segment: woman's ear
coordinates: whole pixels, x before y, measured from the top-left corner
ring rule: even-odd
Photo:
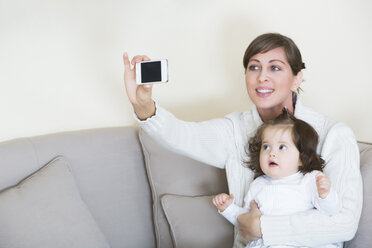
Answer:
[[[291,89],[293,92],[297,92],[297,91],[299,88],[303,80],[303,73],[301,70],[300,73],[299,71],[295,77],[294,76],[294,81]]]
[[[299,156],[298,162],[298,166],[301,167],[303,166],[303,163],[301,159],[301,156]]]

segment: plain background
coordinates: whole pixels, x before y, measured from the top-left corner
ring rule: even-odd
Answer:
[[[146,54],[153,59],[168,59],[170,67],[170,83],[155,86],[153,91],[154,99],[181,119],[192,121],[200,121],[223,116],[231,112],[248,110],[251,104],[245,89],[242,59],[246,47],[257,36],[266,32],[279,32],[292,38],[300,48],[307,68],[304,72],[305,80],[301,97],[304,104],[337,120],[345,122],[353,129],[358,140],[372,142],[372,102],[370,98],[372,91],[371,73],[372,69],[372,0],[311,0],[263,0],[259,1],[243,0],[137,0],[0,0],[0,140],[64,131],[103,127],[136,125],[124,88],[122,55],[125,50],[131,57],[137,54]]]

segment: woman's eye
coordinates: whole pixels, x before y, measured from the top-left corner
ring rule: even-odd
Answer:
[[[260,70],[259,69],[259,67],[255,65],[251,65],[250,67],[249,65],[249,70],[254,71]]]
[[[267,145],[263,145],[262,148],[264,150],[269,150],[270,147]]]
[[[284,145],[280,145],[279,148],[279,150],[286,150],[288,148]]]
[[[280,71],[280,68],[276,66],[272,66],[271,69],[274,71]]]

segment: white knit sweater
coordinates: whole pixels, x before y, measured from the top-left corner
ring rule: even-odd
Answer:
[[[285,244],[297,246],[315,246],[349,240],[354,236],[357,228],[362,206],[362,184],[359,161],[359,150],[352,130],[343,123],[336,122],[325,116],[303,106],[301,102],[297,100],[294,115],[312,125],[319,135],[318,152],[326,162],[325,173],[332,180],[332,185],[340,197],[343,204],[340,214],[330,217],[317,210],[311,210],[293,215],[273,216],[261,216],[261,229],[265,245]],[[262,121],[255,106],[249,111],[241,113],[232,113],[223,118],[200,122],[184,122],[156,104],[156,112],[154,116],[144,121],[139,121],[142,128],[160,144],[173,151],[219,168],[225,168],[230,192],[235,195],[235,204],[242,206],[244,197],[248,190],[250,184],[253,180],[253,174],[251,170],[243,166],[243,162],[248,159],[245,150],[248,141]],[[234,247],[244,247],[239,238],[236,231]]]

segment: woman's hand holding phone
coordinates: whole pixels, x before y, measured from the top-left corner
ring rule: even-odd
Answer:
[[[137,116],[140,120],[144,120],[154,115],[156,110],[154,101],[152,99],[152,84],[142,85],[137,85],[136,80],[136,73],[135,64],[144,61],[150,61],[149,57],[145,55],[138,55],[134,57],[131,62],[129,61],[128,54],[124,53],[123,57],[124,65],[124,81],[128,97],[132,105]]]

